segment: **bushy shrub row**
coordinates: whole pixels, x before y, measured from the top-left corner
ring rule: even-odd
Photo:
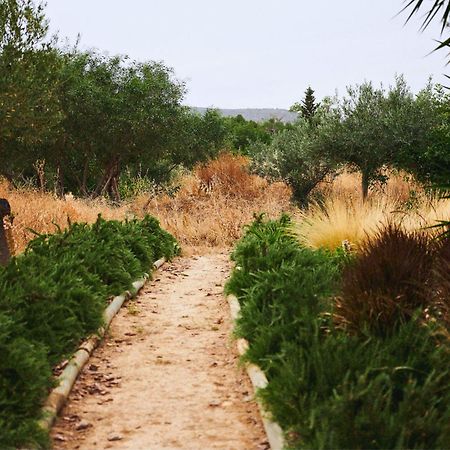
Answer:
[[[157,220],[147,215],[143,220],[115,221],[105,221],[99,217],[95,224],[71,224],[67,230],[51,235],[41,235],[30,243],[24,254],[13,259],[8,266],[0,270],[0,448],[14,448],[20,445],[45,447],[48,443],[46,434],[40,430],[37,424],[40,408],[52,384],[52,366],[74,351],[81,340],[101,326],[108,298],[130,288],[134,280],[150,270],[153,262],[163,256],[171,258],[178,250],[175,238],[160,228]]]
[[[333,252],[302,248],[290,234],[290,220],[285,217],[278,221],[264,221],[259,219],[251,225],[233,253],[236,267],[226,289],[237,295],[241,304],[241,315],[235,332],[251,342],[246,358],[260,366],[266,373],[270,384],[259,394],[267,408],[284,430],[290,448],[340,449],[445,448],[450,448],[450,427],[449,346],[437,322],[423,320],[419,310],[399,320],[389,333],[372,332],[371,327],[361,327],[356,334],[336,320],[335,298],[341,290],[343,272],[358,264],[356,256],[350,257],[341,251]]]

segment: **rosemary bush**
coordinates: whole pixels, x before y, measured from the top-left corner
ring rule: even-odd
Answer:
[[[18,446],[30,446],[47,447],[48,437],[37,425],[41,406],[52,384],[51,368],[74,351],[81,340],[97,330],[102,323],[103,314],[108,298],[131,288],[132,281],[150,270],[152,262],[163,256],[170,258],[176,254],[178,249],[175,239],[161,228],[157,220],[148,216],[142,220],[116,221],[106,221],[99,217],[93,225],[74,223],[65,230],[52,235],[41,235],[31,242],[23,255],[13,258],[9,265],[0,271],[0,448],[14,448]]]

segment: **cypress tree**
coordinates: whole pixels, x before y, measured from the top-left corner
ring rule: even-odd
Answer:
[[[321,103],[316,103],[316,99],[314,95],[314,90],[309,86],[306,90],[303,100],[300,103],[298,102],[291,106],[290,111],[296,112],[300,113],[301,117],[302,117],[310,121],[314,116],[320,104]]]
[[[319,105],[316,101],[314,94],[314,90],[309,86],[305,92],[305,96],[300,107],[300,112],[303,117],[309,120],[314,116],[316,112]]]

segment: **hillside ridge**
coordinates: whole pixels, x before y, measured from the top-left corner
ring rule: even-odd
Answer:
[[[240,114],[247,120],[252,120],[258,122],[265,121],[274,118],[286,123],[293,123],[297,118],[297,114],[286,109],[276,108],[238,108],[234,109],[230,108],[212,108],[217,110],[225,117],[233,117]],[[191,109],[202,114],[209,108],[203,107],[191,107]]]

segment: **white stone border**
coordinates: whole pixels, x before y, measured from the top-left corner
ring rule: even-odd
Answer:
[[[284,447],[284,441],[283,432],[280,426],[275,422],[273,422],[269,413],[265,409],[261,402],[257,399],[258,406],[260,411],[264,427],[270,446],[272,450],[282,450]],[[264,389],[268,383],[266,376],[260,368],[254,364],[246,363],[245,366],[246,370],[256,392],[259,389]],[[227,298],[233,321],[236,321],[240,313],[240,305],[238,300],[234,295],[230,294]],[[249,345],[246,339],[237,339],[237,345],[238,351],[241,356],[244,355],[247,350]]]
[[[43,417],[40,421],[40,425],[43,429],[50,430],[65,403],[78,376],[94,350],[100,342],[114,317],[120,309],[124,302],[129,299],[135,297],[140,290],[144,285],[149,277],[147,273],[142,278],[134,282],[132,289],[114,298],[104,312],[104,326],[99,329],[96,334],[91,336],[80,345],[78,349],[70,359],[67,365],[57,379],[57,387],[51,391],[42,409]],[[156,271],[166,262],[166,258],[161,258],[152,265]]]

